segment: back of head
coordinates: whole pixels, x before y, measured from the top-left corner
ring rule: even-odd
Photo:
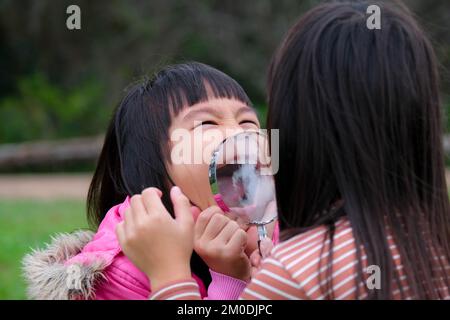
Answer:
[[[406,8],[394,1],[346,2],[325,3],[309,11],[291,28],[273,59],[270,67],[268,84],[269,100],[268,128],[280,128],[280,167],[276,178],[277,198],[281,220],[281,228],[295,234],[302,228],[324,223],[332,223],[336,218],[328,209],[339,199],[343,200],[343,211],[351,223],[357,243],[364,245],[369,264],[380,265],[382,272],[382,290],[374,290],[373,297],[389,299],[393,282],[398,279],[392,258],[389,254],[387,238],[390,234],[398,246],[409,284],[414,296],[420,298],[437,298],[441,296],[435,289],[435,280],[444,276],[449,286],[445,266],[450,256],[450,211],[445,178],[438,76],[434,53],[429,41]],[[366,8],[374,3],[381,8],[381,29],[368,29]],[[437,248],[443,252],[441,258],[433,258]]]

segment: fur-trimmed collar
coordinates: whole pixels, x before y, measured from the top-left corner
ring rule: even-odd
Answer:
[[[94,288],[97,283],[105,279],[104,271],[108,263],[102,260],[93,261],[87,265],[79,264],[74,264],[66,265],[65,262],[78,254],[89,241],[94,237],[93,231],[81,230],[70,234],[62,233],[52,237],[52,241],[43,249],[35,249],[24,257],[22,261],[22,266],[25,279],[27,286],[27,294],[29,299],[49,300],[84,299],[91,299],[95,297]]]

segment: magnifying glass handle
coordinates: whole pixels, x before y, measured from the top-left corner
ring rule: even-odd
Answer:
[[[260,241],[265,238],[267,237],[267,233],[266,226],[264,225],[259,225],[257,226],[258,236]]]
[[[257,226],[258,236],[258,248],[260,256],[264,258],[266,254],[264,251],[264,256],[261,248],[261,243],[266,237],[267,239],[267,233],[266,226],[264,225],[259,225]]]

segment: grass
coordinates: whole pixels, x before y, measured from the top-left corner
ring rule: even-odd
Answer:
[[[70,232],[76,229],[87,227],[85,216],[84,202],[72,200],[38,201],[30,200],[26,201],[20,200],[0,200],[0,299],[26,299],[25,288],[25,284],[21,275],[21,260],[24,255],[30,251],[30,248],[42,247],[45,243],[50,241],[50,236],[58,232]]]

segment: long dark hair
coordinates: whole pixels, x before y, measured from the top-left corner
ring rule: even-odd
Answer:
[[[210,66],[193,62],[165,67],[151,78],[144,79],[129,87],[125,96],[116,109],[107,130],[104,143],[89,190],[87,200],[87,215],[90,225],[95,228],[99,225],[110,208],[124,201],[125,197],[141,193],[146,187],[157,187],[163,192],[162,200],[167,209],[173,214],[173,209],[169,194],[172,184],[166,168],[170,160],[170,152],[168,148],[169,136],[169,129],[172,117],[176,115],[184,108],[206,100],[211,97],[224,98],[233,98],[243,102],[250,106],[251,102],[241,86],[229,76]],[[193,271],[205,281],[209,281],[209,273],[207,267],[195,253],[192,258]]]
[[[268,128],[280,128],[279,153],[280,168],[276,176],[276,191],[282,234],[288,238],[308,228],[322,224],[329,225],[328,239],[333,237],[334,223],[343,213],[349,219],[355,237],[359,267],[357,284],[364,279],[360,249],[362,245],[369,264],[381,267],[381,290],[370,290],[369,298],[392,299],[392,287],[398,285],[401,295],[405,296],[389,247],[387,237],[391,234],[398,248],[411,292],[415,298],[444,298],[436,287],[443,284],[449,287],[449,274],[445,267],[450,259],[450,212],[445,176],[444,157],[441,138],[442,130],[437,67],[432,47],[423,32],[403,5],[377,1],[363,1],[325,3],[310,10],[291,28],[272,60],[268,78],[269,105]],[[381,9],[381,30],[369,30],[366,26],[368,4],[377,4]],[[341,210],[329,210],[337,200],[344,201]]]

